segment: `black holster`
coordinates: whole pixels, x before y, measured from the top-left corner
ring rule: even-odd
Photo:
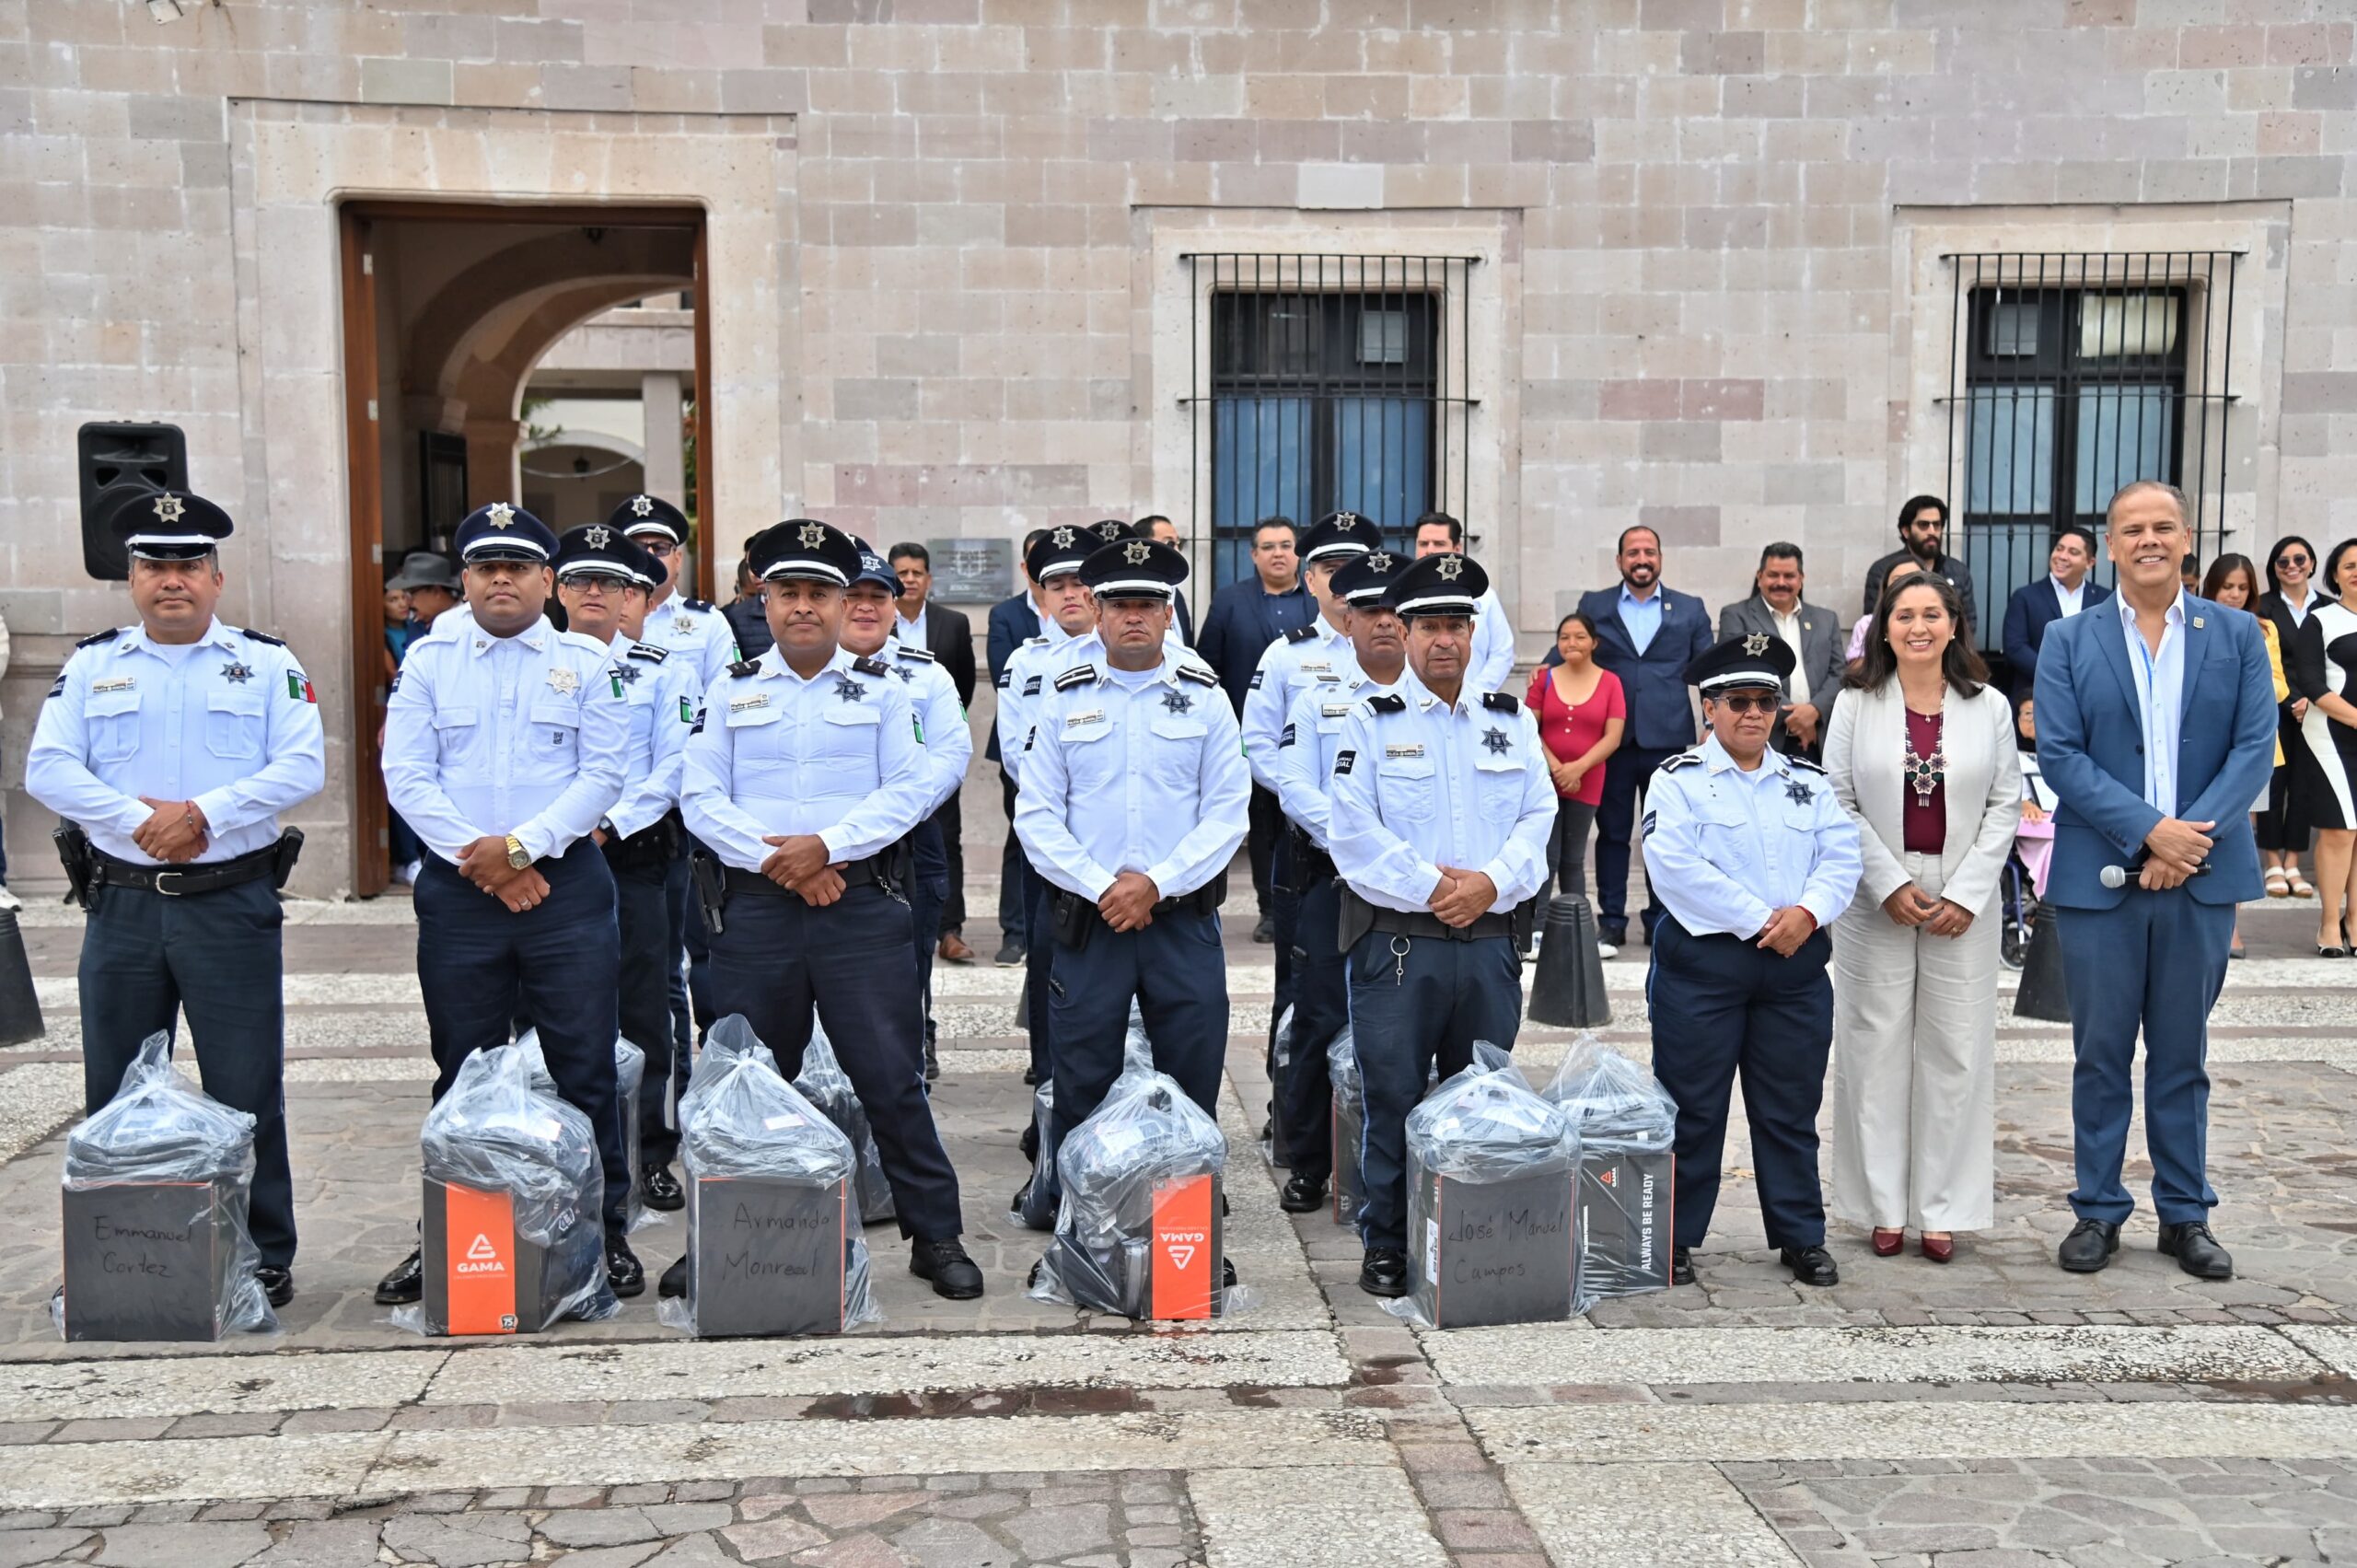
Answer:
[[[1095,928],[1101,923],[1101,915],[1094,904],[1075,893],[1057,889],[1051,897],[1051,935],[1058,943],[1078,951],[1086,947]]]
[[[286,827],[273,846],[273,890],[284,890],[297,863],[305,842],[305,835],[298,827]]]
[[[69,884],[68,902],[88,910],[92,908],[91,896],[96,870],[95,853],[85,831],[73,822],[65,821],[52,830],[52,836]]]
[[[1337,929],[1338,950],[1346,955],[1350,953],[1356,942],[1373,928],[1376,907],[1359,896],[1346,882],[1339,886],[1339,912]]]
[[[722,865],[717,857],[699,849],[689,857],[691,889],[709,935],[717,935],[723,932],[726,898]]]

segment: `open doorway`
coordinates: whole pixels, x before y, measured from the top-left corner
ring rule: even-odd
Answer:
[[[351,691],[375,697],[354,704],[354,893],[381,892],[391,877],[390,829],[377,746],[389,681],[388,581],[411,551],[447,552],[457,523],[476,505],[517,500],[559,529],[602,516],[605,494],[660,494],[696,520],[713,516],[710,481],[694,460],[711,446],[705,230],[701,208],[358,202],[341,206],[346,436],[350,476]],[[711,598],[713,557],[698,522],[682,590]],[[621,317],[611,331],[589,326]]]

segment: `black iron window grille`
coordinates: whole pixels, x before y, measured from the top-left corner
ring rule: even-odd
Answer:
[[[1216,585],[1246,575],[1254,524],[1281,515],[1304,527],[1333,509],[1360,512],[1404,549],[1418,515],[1445,509],[1463,521],[1469,478],[1469,285],[1475,257],[1196,253],[1186,255],[1191,286],[1190,391],[1192,535]]]
[[[1956,268],[1947,424],[1947,497],[1957,523],[1949,545],[1974,573],[1980,645],[1991,647],[2012,592],[2045,574],[2053,530],[2074,521],[2101,534],[2106,504],[2121,484],[2146,478],[2165,481],[2186,492],[2195,552],[2204,563],[2222,547],[2231,387],[2232,304],[2240,251],[2181,251],[2097,253],[1965,253],[1943,257]],[[2098,554],[2097,580],[2111,581],[2109,562]]]

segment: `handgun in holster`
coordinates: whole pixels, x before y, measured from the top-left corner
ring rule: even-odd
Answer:
[[[274,855],[273,865],[273,890],[282,890],[285,888],[297,863],[305,842],[305,836],[301,829],[295,827],[285,828],[273,846]]]
[[[1086,947],[1100,917],[1097,906],[1072,891],[1058,889],[1051,896],[1051,932],[1056,941],[1076,951]]]
[[[77,824],[68,821],[52,830],[52,836],[69,884],[68,903],[78,905],[87,911],[93,908],[92,899],[97,867],[95,853],[86,833]]]
[[[691,886],[708,934],[714,935],[721,935],[724,929],[723,914],[726,899],[721,865],[717,858],[700,849],[690,855],[690,866]]]

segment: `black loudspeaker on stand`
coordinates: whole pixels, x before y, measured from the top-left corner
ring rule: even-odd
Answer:
[[[45,1030],[17,912],[0,909],[0,1046],[13,1045],[42,1038]]]
[[[2015,1016],[2067,1024],[2072,1016],[2060,944],[2057,916],[2051,908],[2041,910],[2035,922],[2017,985],[2014,1009]]]
[[[1588,900],[1577,895],[1554,898],[1548,906],[1528,1005],[1528,1016],[1533,1022],[1555,1027],[1591,1028],[1610,1023],[1611,1012],[1604,978],[1596,922]]]

